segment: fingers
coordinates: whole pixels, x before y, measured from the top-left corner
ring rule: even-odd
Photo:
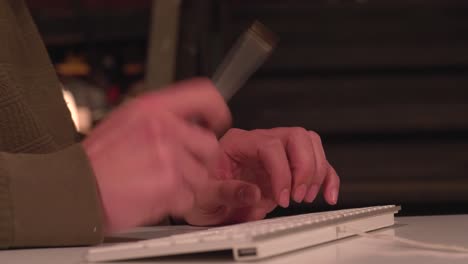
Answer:
[[[255,177],[247,180],[255,183],[260,186],[264,196],[271,196],[277,203],[283,207],[288,207],[291,193],[291,172],[284,146],[280,139],[238,129],[232,129],[223,137],[222,142],[224,150],[228,152],[230,157],[243,166],[249,167],[251,166],[255,167],[260,166],[261,170],[257,171]],[[249,176],[245,175],[244,179]]]
[[[285,208],[289,206],[289,204],[291,193],[291,173],[286,153],[283,144],[279,139],[267,141],[259,147],[258,152],[258,157],[260,161],[261,161],[266,172],[270,177],[271,185],[273,193],[275,199],[279,205]]]
[[[276,128],[269,130],[258,130],[258,132],[264,136],[272,136],[280,138],[285,146],[291,169],[292,177],[292,198],[299,203],[303,201],[312,202],[318,193],[327,173],[327,163],[320,137],[314,132],[306,130],[302,128]]]
[[[265,147],[261,147],[259,151],[262,155],[258,157],[264,165],[265,169],[270,176],[272,188],[277,198],[278,203],[283,206],[288,206],[284,197],[282,205],[281,202],[281,192],[287,192],[281,189],[288,185],[284,182],[289,180],[292,199],[299,203],[303,201],[308,202],[312,202],[316,197],[322,185],[326,183],[329,189],[324,188],[324,193],[328,202],[332,205],[338,195],[339,185],[339,179],[336,173],[327,161],[320,137],[317,133],[300,128],[276,128],[268,130],[255,130],[250,132],[238,133],[233,133],[239,135],[229,135],[236,137],[242,137],[242,141],[252,141],[243,148],[236,151],[245,155],[246,149],[254,147],[252,138],[255,138],[255,143],[268,141],[269,142],[278,141],[282,142],[283,147],[278,144],[276,148],[271,146]],[[284,158],[279,158],[286,152],[286,163],[288,161],[288,166],[274,160],[276,159],[285,160]],[[282,171],[286,167],[290,167],[290,172],[286,173]]]
[[[329,163],[326,158],[323,146],[319,135],[313,131],[309,131],[309,135],[313,144],[314,148],[314,152],[316,155],[318,164],[316,174],[319,175],[323,175],[323,181],[318,184],[312,184],[306,196],[305,201],[308,202],[312,202],[317,195],[321,184],[323,184],[323,194],[327,203],[334,206],[337,202],[339,190],[340,183],[340,179],[335,170]]]
[[[218,180],[210,178],[203,184],[198,186],[196,190],[196,206],[197,213],[189,215],[185,218],[192,224],[197,225],[215,225],[223,223],[233,223],[241,221],[245,221],[246,217],[260,200],[261,195],[258,187],[250,183],[237,180]]]
[[[234,208],[224,216],[224,223],[228,224],[232,224],[245,222],[259,220],[264,219],[268,213],[270,213],[278,205],[275,201],[268,199],[262,199],[253,206],[249,206],[237,208]]]
[[[311,183],[305,197],[305,201],[311,203],[315,199],[324,180],[327,175],[329,166],[325,155],[320,137],[318,134],[312,131],[306,131],[309,137],[312,144],[314,156],[315,164],[315,170],[311,177]]]
[[[340,184],[340,180],[335,170],[332,166],[328,165],[327,176],[326,174],[325,180],[323,184],[323,192],[325,200],[331,205],[335,205],[337,203],[338,199],[339,190]]]
[[[313,178],[318,164],[318,160],[314,151],[313,145],[307,133],[304,129],[295,129],[291,131],[286,142],[286,147],[291,169],[293,186],[292,189],[292,197],[295,202],[300,203],[303,201],[311,185],[311,183],[314,184],[320,183],[323,179],[320,174]]]
[[[193,80],[184,81],[174,84],[161,91],[150,93],[140,99],[145,109],[150,113],[157,109],[164,109],[173,113],[189,121],[194,120],[200,121],[209,129],[220,135],[231,125],[231,116],[227,104],[209,79],[198,78]]]
[[[254,210],[251,210],[250,214],[248,216],[248,221],[252,221],[259,220],[265,218],[266,215],[271,212],[277,207],[277,203],[275,201],[268,199],[263,199],[255,205]]]

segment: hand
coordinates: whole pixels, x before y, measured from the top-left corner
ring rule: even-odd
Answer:
[[[224,101],[209,80],[197,79],[176,84],[160,92],[153,92],[129,102],[111,114],[109,118],[98,126],[82,144],[89,158],[95,174],[105,216],[105,226],[108,233],[123,229],[157,222],[167,215],[178,216],[193,208],[194,198],[194,191],[202,189],[199,185],[210,186],[207,182],[209,171],[216,167],[220,149],[216,134],[221,135],[230,125],[230,113]],[[201,121],[206,128],[193,124],[193,120]],[[225,185],[210,183],[221,190]]]
[[[338,196],[340,181],[338,176],[326,159],[320,138],[316,133],[302,128],[277,128],[269,130],[262,130],[246,131],[238,129],[232,129],[220,140],[223,152],[215,178],[227,181],[237,180],[254,184],[237,190],[237,193],[231,192],[220,192],[215,189],[204,194],[208,199],[200,199],[191,212],[184,217],[187,222],[196,225],[212,225],[241,222],[262,219],[278,205],[288,207],[290,198],[297,202],[313,202],[322,185],[324,198],[330,204],[336,204]],[[227,201],[238,201],[231,204]]]

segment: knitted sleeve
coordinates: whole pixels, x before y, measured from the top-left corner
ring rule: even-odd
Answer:
[[[62,150],[46,154],[16,154],[0,152],[0,248],[71,246],[98,244],[103,240],[102,210],[94,176],[86,156],[80,144],[75,144]]]

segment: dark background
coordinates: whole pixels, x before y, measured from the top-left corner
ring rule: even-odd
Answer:
[[[238,35],[257,18],[279,35],[280,43],[272,56],[230,103],[236,126],[244,129],[267,128],[278,126],[302,126],[320,133],[330,162],[334,165],[342,180],[341,195],[338,208],[383,204],[402,204],[404,215],[450,213],[468,213],[468,0],[360,0],[356,1],[322,0],[264,0],[242,1],[187,0],[182,1],[176,76],[181,79],[202,75],[209,76]],[[121,95],[125,95],[132,84],[143,77],[144,72],[124,73],[122,66],[128,64],[144,64],[149,30],[150,0],[40,1],[29,0],[32,11],[54,62],[62,62],[70,52],[84,58],[93,70],[85,79],[98,82],[93,74],[98,72],[108,78],[102,89],[107,93],[111,87],[117,87]],[[278,210],[274,214],[282,214],[331,209],[320,200],[312,205],[295,205],[287,210]],[[112,67],[102,61],[110,56],[115,62]]]

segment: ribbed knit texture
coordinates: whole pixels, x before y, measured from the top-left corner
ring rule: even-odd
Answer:
[[[5,248],[9,246],[14,237],[13,232],[14,231],[13,224],[13,214],[12,209],[11,198],[9,188],[9,178],[1,175],[6,175],[0,171],[0,248]]]
[[[84,245],[98,243],[102,238],[102,214],[94,176],[84,151],[76,141],[77,137],[68,109],[63,99],[60,84],[33,21],[23,0],[0,0],[0,248]]]

